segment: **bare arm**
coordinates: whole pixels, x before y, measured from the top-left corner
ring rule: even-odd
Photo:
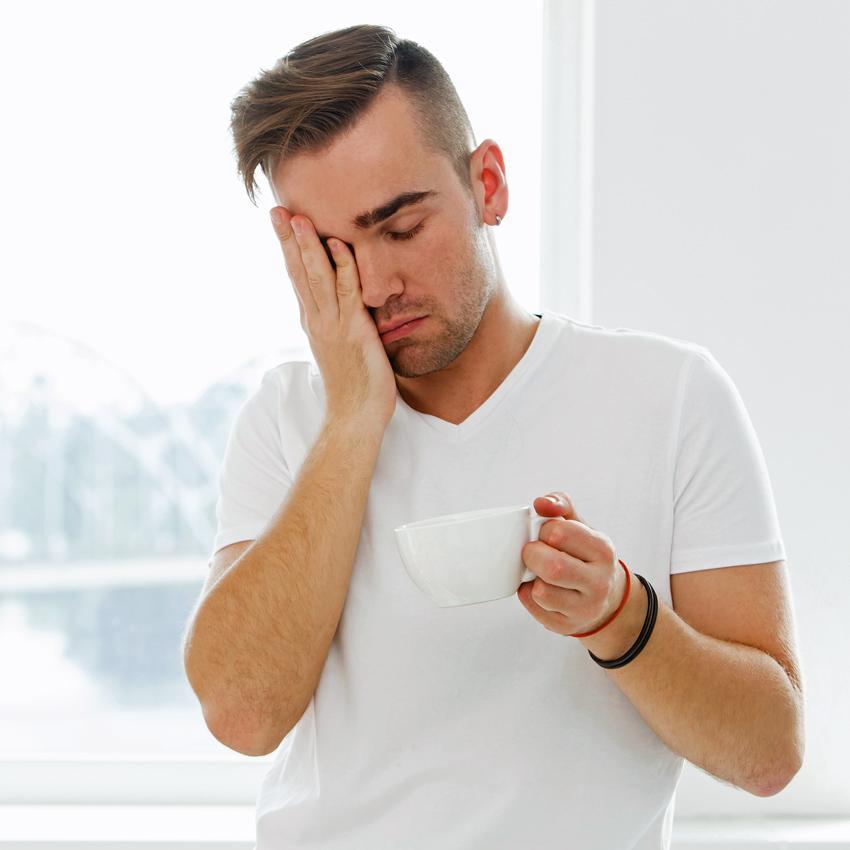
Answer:
[[[354,420],[328,420],[302,467],[290,493],[261,535],[226,571],[200,602],[185,641],[184,657],[187,676],[202,705],[208,727],[223,744],[247,755],[262,755],[274,750],[302,715],[314,693],[344,607],[370,485],[384,433],[384,423],[364,425]]]
[[[371,481],[385,430],[395,411],[397,390],[394,374],[374,321],[364,303],[355,256],[341,240],[329,239],[334,268],[310,220],[277,205],[272,220],[298,300],[302,324],[319,367],[327,395],[324,426],[290,492],[261,535],[231,565],[203,597],[185,641],[184,661],[189,681],[201,703],[208,727],[219,740],[239,752],[255,756],[272,752],[304,712],[316,688],[344,606]]]
[[[803,695],[776,659],[760,648],[700,633],[677,614],[664,600],[659,599],[656,626],[646,647],[628,666],[605,670],[667,747],[718,779],[760,797],[775,795],[785,787],[802,765],[805,732]],[[599,633],[581,640],[585,647],[604,660],[619,657],[635,642],[644,622],[648,598],[642,585],[634,589],[620,617]]]

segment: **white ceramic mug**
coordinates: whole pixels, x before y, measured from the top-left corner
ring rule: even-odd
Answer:
[[[441,607],[461,606],[499,599],[515,594],[521,583],[535,579],[537,575],[525,567],[521,555],[524,544],[538,539],[541,526],[554,517],[539,516],[533,506],[520,505],[450,514],[406,524],[394,529],[397,542],[405,568],[413,582]]]

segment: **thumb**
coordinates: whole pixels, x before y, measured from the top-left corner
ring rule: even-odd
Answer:
[[[566,519],[572,519],[583,522],[576,512],[571,498],[565,493],[561,491],[555,491],[546,496],[535,498],[533,505],[536,511],[540,515],[550,517],[563,517]]]

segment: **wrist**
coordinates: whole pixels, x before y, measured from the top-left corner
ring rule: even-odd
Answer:
[[[341,435],[361,442],[380,447],[385,434],[387,425],[379,420],[371,418],[358,418],[327,415],[323,423],[323,430],[331,434]]]
[[[602,660],[610,660],[621,657],[637,641],[646,619],[648,604],[647,594],[641,582],[632,573],[630,593],[623,610],[612,622],[596,634],[580,639],[585,648]]]

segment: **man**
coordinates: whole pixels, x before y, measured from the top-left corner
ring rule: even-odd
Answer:
[[[675,790],[685,758],[720,779],[761,797],[778,793],[798,771],[803,757],[803,701],[784,551],[763,455],[735,385],[706,348],[645,332],[583,324],[549,310],[530,315],[511,299],[489,229],[507,215],[508,191],[503,153],[490,138],[471,150],[449,77],[427,51],[381,27],[361,26],[326,34],[297,47],[234,101],[234,132],[246,186],[260,163],[276,197],[272,220],[316,362],[288,362],[271,369],[236,417],[223,463],[212,569],[186,640],[186,669],[213,735],[233,749],[257,756],[281,748],[257,798],[257,848],[669,848]],[[392,530],[402,524],[441,514],[525,503],[551,519],[522,551],[522,561],[538,576],[511,597],[477,605],[439,609],[413,585],[403,568]],[[643,645],[622,667],[602,666]],[[396,333],[381,330],[420,318]]]

